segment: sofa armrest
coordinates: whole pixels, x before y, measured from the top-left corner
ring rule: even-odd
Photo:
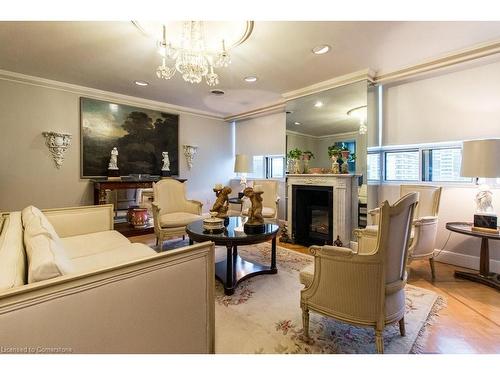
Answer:
[[[61,238],[109,230],[113,230],[113,219],[114,213],[112,204],[85,206],[50,209],[42,210],[58,234]]]
[[[209,241],[119,265],[81,275],[70,275],[24,286],[0,293],[0,346],[12,348],[55,348],[74,353],[214,353],[214,245]]]

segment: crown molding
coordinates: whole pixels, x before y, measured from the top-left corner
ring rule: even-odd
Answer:
[[[287,92],[282,94],[283,98],[288,101],[316,93],[342,86],[349,84],[358,82],[363,81],[373,82],[374,78],[374,72],[370,69],[367,68],[359,71],[340,76],[308,86],[304,87],[300,89]]]
[[[379,84],[383,84],[395,82],[416,77],[422,74],[464,63],[500,53],[500,39],[492,42],[482,43],[468,48],[453,52],[438,58],[430,59],[418,64],[409,66],[390,72],[377,74],[374,78],[374,83]]]
[[[164,110],[176,114],[187,114],[212,119],[223,120],[223,117],[218,114],[210,112],[202,111],[187,107],[173,105],[168,103],[141,98],[112,92],[77,85],[23,74],[0,69],[0,80],[41,87],[61,91],[69,92],[75,94],[102,100],[117,101],[124,105],[139,106],[154,110]]]
[[[286,130],[286,134],[289,134],[316,139],[323,139],[335,137],[338,138],[343,138],[356,137],[359,135],[357,131],[348,132],[332,134],[319,136],[312,135],[299,132],[291,130]]]
[[[240,121],[271,114],[280,113],[285,111],[286,101],[280,101],[273,104],[263,107],[252,110],[238,114],[226,117],[223,120],[227,122]]]

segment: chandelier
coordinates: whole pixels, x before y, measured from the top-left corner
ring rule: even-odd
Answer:
[[[167,42],[167,28],[163,24],[163,37],[160,43],[160,53],[162,56],[161,65],[157,68],[156,73],[159,78],[168,80],[172,78],[176,72],[180,73],[185,81],[192,83],[200,83],[204,77],[206,82],[210,86],[216,86],[219,82],[219,76],[214,70],[215,68],[228,67],[231,62],[231,58],[226,48],[224,38],[220,42],[220,47],[219,51],[211,51],[206,48],[204,29],[204,25],[202,21],[188,21],[183,23],[181,39],[178,46],[174,46],[171,42]],[[168,66],[167,61],[174,63]]]

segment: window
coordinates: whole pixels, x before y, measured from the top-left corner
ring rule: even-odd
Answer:
[[[370,153],[368,154],[367,165],[367,174],[368,180],[380,180],[381,172],[380,164],[380,160],[381,158],[380,153]]]
[[[264,156],[253,156],[253,172],[248,174],[249,179],[250,178],[265,178],[266,172],[266,161]]]
[[[462,177],[460,176],[462,153],[461,148],[442,148],[440,149],[427,149],[422,151],[423,159],[422,173],[423,181],[462,182],[470,182],[472,178]]]
[[[393,151],[385,153],[385,181],[419,181],[419,153],[418,149],[413,151]]]
[[[284,176],[284,157],[282,156],[270,156],[272,157],[268,157],[268,163],[269,167],[268,172],[268,178],[283,178]]]
[[[285,173],[284,164],[284,156],[253,156],[253,173],[249,173],[248,176],[250,178],[283,178]]]

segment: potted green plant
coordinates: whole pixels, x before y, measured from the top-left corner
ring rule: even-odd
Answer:
[[[302,153],[302,157],[304,165],[303,172],[304,173],[309,173],[309,162],[311,158],[315,158],[314,154],[311,151],[307,150]]]
[[[288,152],[287,157],[292,160],[299,160],[302,154],[302,151],[296,147]]]
[[[311,151],[307,150],[302,152],[302,156],[303,160],[307,160],[314,159],[315,157],[313,153]]]
[[[302,154],[301,150],[297,148],[294,148],[287,153],[287,157],[291,162],[291,166],[290,164],[292,174],[297,174],[301,173],[299,162],[300,162],[300,158]]]
[[[328,147],[328,153],[329,157],[333,159],[334,156],[335,158],[334,162],[341,154],[341,148],[338,146],[336,145],[332,145]]]

